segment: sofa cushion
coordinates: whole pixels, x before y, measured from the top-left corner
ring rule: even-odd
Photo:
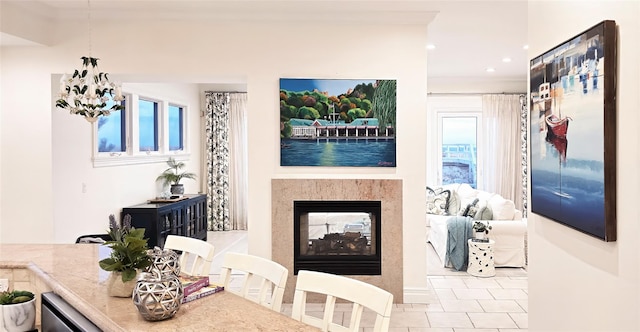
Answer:
[[[513,220],[515,212],[515,205],[513,201],[505,199],[500,194],[494,194],[488,201],[488,205],[493,215],[493,220]]]
[[[471,202],[476,198],[478,194],[478,190],[477,190],[473,188],[468,184],[466,183],[462,183],[464,184],[460,184],[456,191],[459,195],[462,201],[467,201]]]

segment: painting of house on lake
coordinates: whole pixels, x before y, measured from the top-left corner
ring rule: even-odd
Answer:
[[[329,166],[378,167],[396,167],[396,147],[395,136],[396,114],[396,80],[319,79],[304,79],[280,78],[280,108],[281,166]]]

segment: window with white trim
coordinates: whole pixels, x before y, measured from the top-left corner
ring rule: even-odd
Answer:
[[[469,183],[473,188],[477,188],[478,172],[478,138],[477,134],[479,129],[480,114],[472,112],[466,113],[455,113],[439,112],[438,116],[439,136],[439,145],[442,152],[439,156],[438,161],[439,173],[442,185],[457,183]]]
[[[120,102],[122,106],[125,106],[125,110],[111,112],[110,116],[99,116],[97,124],[98,152],[117,153],[121,153],[126,151],[126,105],[126,101],[124,100]],[[112,107],[114,103],[110,95],[106,107],[107,109]]]
[[[158,107],[159,103],[156,101],[139,98],[138,101],[138,117],[139,151],[144,152],[158,151],[159,147],[158,140]]]
[[[178,160],[186,160],[189,155],[187,135],[187,124],[188,106],[180,101],[154,96],[124,92],[125,99],[122,103],[125,109],[121,111],[112,112],[109,116],[101,116],[94,128],[94,147],[93,162],[95,167],[151,163],[167,160],[169,156],[173,157]],[[108,107],[114,101],[108,101]]]
[[[168,136],[169,140],[168,144],[170,151],[180,151],[184,149],[184,107],[176,105],[170,104],[168,110]]]
[[[482,113],[482,97],[478,95],[453,96],[449,95],[429,95],[428,102],[428,125],[429,129],[427,144],[427,156],[428,160],[426,177],[428,186],[436,186],[451,183],[459,183],[464,182],[481,189],[483,185],[483,161],[485,152],[483,148]]]

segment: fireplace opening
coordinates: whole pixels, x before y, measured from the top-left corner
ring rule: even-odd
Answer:
[[[381,201],[362,201],[294,201],[294,275],[300,270],[308,270],[346,275],[381,275]]]

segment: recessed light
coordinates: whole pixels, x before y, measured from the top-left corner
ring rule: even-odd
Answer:
[[[488,67],[486,70],[486,72],[495,72],[495,69],[491,67]]]
[[[511,62],[511,58],[507,57],[506,57],[502,59],[502,62],[508,63]]]
[[[524,50],[528,50],[529,46],[530,45],[524,45],[523,48]]]
[[[429,50],[432,50],[436,48],[437,47],[433,44],[427,44],[426,48]]]

